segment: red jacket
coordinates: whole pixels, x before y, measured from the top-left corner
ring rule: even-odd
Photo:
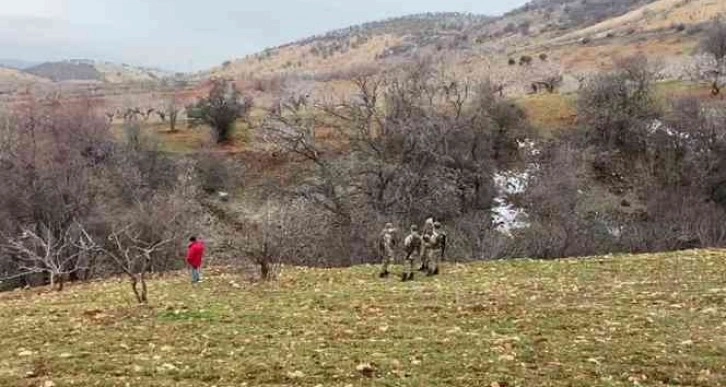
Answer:
[[[205,246],[203,242],[198,241],[189,245],[187,259],[187,263],[194,268],[197,269],[201,267],[205,250]]]

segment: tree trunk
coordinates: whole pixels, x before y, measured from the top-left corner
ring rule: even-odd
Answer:
[[[84,280],[87,281],[91,280],[95,275],[96,266],[97,262],[97,255],[94,253],[90,255],[88,269],[85,271],[84,276]]]
[[[141,304],[145,303],[144,297],[142,297],[142,293],[139,292],[138,285],[139,282],[136,276],[132,276],[132,289],[136,297],[138,303]]]
[[[141,296],[141,303],[144,304],[148,303],[147,291],[147,287],[145,279],[142,273],[141,282],[142,287]]]
[[[141,303],[145,304],[148,302],[147,291],[146,276],[151,260],[148,253],[147,253],[143,262],[140,275],[140,280],[142,288],[141,293]]]
[[[172,132],[172,133],[176,132],[176,128],[177,118],[176,114],[174,114],[172,113],[169,117],[170,132]]]

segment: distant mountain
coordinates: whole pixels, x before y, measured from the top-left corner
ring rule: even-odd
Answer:
[[[102,74],[96,69],[94,65],[87,63],[68,61],[62,62],[48,62],[25,69],[25,72],[41,77],[49,79],[57,82],[77,80],[84,81],[102,81]]]
[[[115,63],[80,59],[55,62],[47,62],[25,69],[26,72],[34,75],[52,80],[56,82],[73,81],[93,81],[109,83],[146,82],[154,82],[172,76],[173,73],[162,70]]]
[[[0,67],[8,68],[13,69],[24,70],[24,69],[38,65],[41,62],[36,62],[28,61],[13,59],[0,59]]]

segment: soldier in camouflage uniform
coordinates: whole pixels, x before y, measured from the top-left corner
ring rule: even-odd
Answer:
[[[379,238],[379,251],[383,259],[383,263],[382,270],[380,274],[381,279],[389,276],[390,272],[388,271],[390,264],[394,262],[395,246],[396,246],[395,229],[391,223],[387,223]]]
[[[439,266],[444,257],[446,246],[446,235],[444,232],[440,223],[436,222],[433,227],[433,231],[430,237],[424,239],[424,244],[426,249],[427,273],[428,276],[439,275]]]
[[[404,271],[402,275],[402,281],[412,281],[414,278],[414,267],[416,260],[423,260],[422,252],[423,250],[423,240],[421,234],[419,234],[417,225],[412,225],[410,234],[405,238],[404,245],[407,254],[404,263]]]
[[[425,222],[423,229],[422,236],[423,245],[421,255],[421,261],[422,265],[418,271],[424,272],[428,272],[428,264],[427,255],[428,257],[427,248],[427,242],[430,238],[433,233],[434,225],[434,221],[433,217],[429,217]]]

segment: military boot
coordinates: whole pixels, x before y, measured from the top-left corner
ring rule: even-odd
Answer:
[[[390,274],[388,271],[384,271],[386,272],[382,272],[379,274],[379,278],[388,278]]]
[[[433,271],[433,275],[439,275],[439,269],[438,267]]]

